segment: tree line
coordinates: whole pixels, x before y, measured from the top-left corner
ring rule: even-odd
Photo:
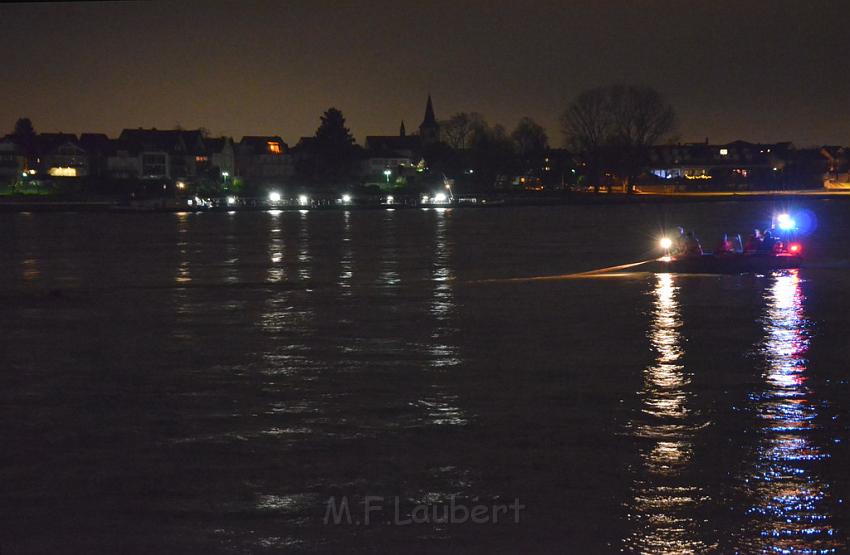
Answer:
[[[649,86],[631,85],[612,85],[583,91],[570,101],[559,119],[564,144],[578,165],[578,173],[583,183],[598,190],[600,184],[613,179],[622,183],[627,192],[633,192],[635,180],[647,167],[651,148],[675,131],[677,120],[674,109],[659,92]],[[464,178],[484,188],[490,187],[501,177],[540,171],[550,151],[549,136],[544,128],[530,117],[522,117],[510,133],[502,124],[489,124],[484,116],[477,112],[459,112],[440,122],[441,141],[426,147],[423,154],[432,173]],[[317,180],[337,180],[346,178],[357,159],[357,146],[341,112],[332,107],[324,115],[300,167],[302,177]]]

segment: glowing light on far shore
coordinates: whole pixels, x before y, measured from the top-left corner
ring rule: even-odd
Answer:
[[[227,204],[231,206],[236,204],[237,200],[236,197],[232,196],[228,196],[226,200]]]
[[[303,194],[298,196],[298,201],[300,206],[306,206],[309,204],[310,200],[308,196]]]
[[[273,191],[268,194],[268,198],[270,202],[275,203],[280,202],[281,198],[281,194],[277,191]]]
[[[442,192],[438,192],[440,193],[435,194],[434,199],[435,202],[439,203],[443,203],[447,201],[447,195]]]
[[[344,204],[348,204],[351,203],[352,199],[351,195],[347,194],[343,194],[345,195],[342,195],[341,199]]]
[[[49,176],[64,177],[76,177],[78,174],[76,168],[70,167],[51,167],[48,171]],[[30,174],[35,174],[34,170],[30,170]]]
[[[669,250],[672,246],[673,243],[671,239],[667,237],[663,237],[665,238],[660,239],[659,243],[661,248],[665,250]]]

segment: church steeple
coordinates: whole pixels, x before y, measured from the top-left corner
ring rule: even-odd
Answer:
[[[402,120],[400,125],[399,136],[401,137],[405,137],[406,135],[406,131],[404,121]]]
[[[424,119],[419,128],[420,132],[420,137],[423,144],[432,144],[439,141],[439,125],[436,119],[430,92],[428,95]]]
[[[427,99],[426,109],[424,119],[420,127],[431,127],[437,125],[430,93],[429,92]]]

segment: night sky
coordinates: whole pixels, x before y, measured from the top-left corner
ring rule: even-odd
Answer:
[[[177,3],[130,3],[8,4],[0,6],[4,48],[0,94],[0,131],[9,132],[18,116],[30,116],[37,131],[102,131],[115,136],[123,127],[207,127],[213,134],[279,134],[290,144],[315,131],[320,113],[331,105],[342,109],[358,141],[369,134],[395,134],[402,118],[410,131],[420,124],[428,91],[432,93],[438,119],[459,111],[475,111],[511,129],[523,114],[543,123],[556,146],[563,143],[556,119],[570,98],[585,88],[618,82],[650,84],[665,94],[679,113],[681,141],[794,141],[798,146],[850,143],[850,62],[847,24],[850,8],[848,1],[581,1],[394,1],[210,2],[197,0]]]

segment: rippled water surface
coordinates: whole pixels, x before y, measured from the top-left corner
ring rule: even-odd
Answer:
[[[850,204],[822,201],[798,206],[815,216],[819,227],[807,243],[811,267],[768,275],[694,276],[632,272],[612,277],[537,281],[497,281],[502,278],[566,274],[646,259],[663,226],[680,222],[707,237],[752,227],[778,206],[753,202],[638,206],[164,214],[0,214],[0,553],[264,553],[285,552],[464,553],[645,552],[841,553],[847,551],[850,442],[850,317]],[[524,507],[518,521],[393,524],[395,508],[406,518],[420,505],[500,505],[518,499]],[[362,516],[367,497],[384,503],[369,524],[324,523],[330,497],[349,500],[352,513]]]

